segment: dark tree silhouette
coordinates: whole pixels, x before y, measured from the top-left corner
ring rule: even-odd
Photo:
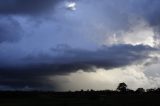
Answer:
[[[124,83],[120,83],[117,88],[117,91],[124,92],[128,91],[127,90],[127,85],[123,82]]]
[[[138,93],[144,93],[145,92],[144,88],[139,88],[135,91]]]
[[[155,89],[150,88],[152,89],[148,89],[145,91],[150,92],[155,92]]]

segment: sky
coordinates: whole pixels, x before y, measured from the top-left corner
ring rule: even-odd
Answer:
[[[0,0],[0,90],[36,90],[67,91],[71,90],[72,91],[84,89],[104,90],[107,89],[115,90],[119,83],[124,82],[129,86],[127,87],[134,90],[141,87],[147,89],[160,87],[160,6],[160,0],[25,0]]]

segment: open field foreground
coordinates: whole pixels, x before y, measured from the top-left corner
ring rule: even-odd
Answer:
[[[78,92],[35,92],[1,92],[0,95],[0,106],[145,106],[159,106],[160,104],[160,94],[153,92],[140,94],[138,93],[129,93],[111,92],[99,91],[85,92],[80,91]]]

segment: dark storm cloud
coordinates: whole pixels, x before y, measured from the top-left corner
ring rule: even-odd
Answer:
[[[16,42],[17,41],[22,37],[23,29],[22,29],[20,24],[18,23],[20,22],[18,22],[11,17],[0,17],[0,43],[7,42]]]
[[[124,0],[117,2],[119,0],[115,0],[115,5],[117,4],[117,8],[120,8],[118,9],[121,10],[126,9],[123,12],[127,13],[128,15],[129,16],[142,18],[146,20],[150,25],[156,27],[156,26],[160,27],[160,8],[159,4],[160,6],[160,1],[158,0]],[[113,7],[115,8],[116,8],[116,7]],[[138,18],[137,19],[138,21]]]
[[[0,74],[0,86],[4,86],[11,87],[11,89],[15,90],[16,89],[21,90],[26,87],[28,87],[32,89],[32,90],[36,89],[34,90],[47,90],[55,88],[49,84],[49,80],[47,78],[48,74],[49,74],[49,73],[46,69],[47,74],[43,74],[45,73],[45,70],[43,70],[43,73],[38,71],[39,70],[34,70],[33,66],[28,66],[26,67],[21,67],[17,68],[17,67],[0,68],[1,71],[0,72],[1,76]],[[38,67],[35,68],[38,69]]]
[[[156,25],[160,26],[160,20],[159,22],[160,16],[160,9],[159,4],[160,6],[160,1],[158,0],[143,0],[141,1],[141,5],[137,2],[135,2],[137,6],[138,7],[134,8],[133,7],[134,11],[136,11],[143,15],[143,17],[147,19],[150,24],[154,26],[158,26]]]
[[[104,46],[99,49],[95,51],[79,49],[70,48],[70,47],[66,45],[62,45],[52,49],[53,53],[57,54],[59,55],[54,56],[50,56],[45,54],[41,54],[38,56],[29,56],[25,58],[25,61],[27,61],[30,63],[41,63],[45,62],[46,64],[49,63],[55,64],[56,66],[61,65],[68,65],[68,66],[73,64],[73,66],[76,66],[76,64],[80,66],[79,68],[85,66],[89,67],[94,66],[107,68],[111,68],[113,67],[127,65],[137,60],[148,58],[148,54],[152,51],[158,50],[149,46],[140,45],[132,46],[134,45],[120,44],[119,45],[109,46],[111,47]],[[71,70],[73,70],[72,67]],[[67,70],[66,67],[65,69]]]
[[[22,38],[24,34],[22,28],[22,27],[18,21],[12,18],[13,16],[18,15],[22,15],[26,16],[27,14],[27,17],[21,17],[23,18],[27,18],[29,16],[40,18],[45,18],[39,14],[44,14],[50,11],[50,9],[53,13],[54,6],[59,2],[63,0],[0,0],[0,43],[7,42],[15,42]],[[34,22],[38,21],[34,18],[31,18],[33,22],[36,21]],[[26,30],[25,28],[24,30]]]
[[[26,62],[26,64],[18,67],[17,66],[13,67],[7,66],[9,67],[5,67],[1,66],[0,70],[0,83],[1,85],[10,86],[17,88],[26,86],[30,86],[34,88],[45,89],[47,89],[42,87],[47,87],[52,88],[54,87],[49,87],[50,85],[50,81],[48,80],[48,76],[51,76],[61,74],[67,74],[71,72],[75,72],[80,69],[84,69],[86,71],[95,71],[93,70],[89,70],[95,67],[106,68],[106,69],[118,67],[122,67],[151,57],[149,57],[150,52],[156,51],[157,50],[148,46],[140,45],[135,46],[129,45],[114,45],[116,46],[108,47],[105,46],[100,49],[96,51],[92,51],[76,49],[70,48],[66,46],[55,48],[51,50],[55,53],[56,52],[59,54],[56,56],[41,55],[34,57],[36,56],[29,56],[22,60]]]
[[[54,7],[54,5],[58,2],[63,0],[0,0],[0,14],[6,15],[9,14],[13,14],[28,15],[34,15],[39,13],[46,12],[46,10],[48,10]]]

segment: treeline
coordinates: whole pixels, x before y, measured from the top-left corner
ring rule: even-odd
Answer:
[[[103,96],[108,95],[115,95],[124,94],[122,95],[127,94],[132,95],[139,94],[137,95],[141,94],[139,95],[146,94],[156,94],[160,95],[160,88],[154,89],[146,89],[146,90],[143,88],[139,88],[136,90],[134,90],[128,89],[127,85],[124,83],[120,83],[117,88],[116,90],[101,90],[97,91],[92,89],[90,90],[86,90],[86,91],[82,89],[83,90],[77,91],[70,91],[62,92],[46,91],[0,91],[0,96],[4,96],[4,95],[8,96],[12,96],[16,95],[18,96],[22,95],[22,94],[27,96],[28,95],[40,95],[38,94],[43,95],[58,96],[66,96],[64,95],[68,96],[70,95],[72,96],[76,95],[80,96],[78,95],[83,95],[84,97],[84,95],[88,96],[97,95]]]
[[[101,90],[97,91],[90,89],[92,90],[88,90],[72,91],[63,92],[43,91],[0,91],[0,106],[160,106],[159,97],[160,99],[160,88],[156,89],[148,89],[146,90],[142,88],[137,88],[139,89],[135,90],[128,89],[127,85],[124,83],[120,83],[117,88],[116,90]]]

